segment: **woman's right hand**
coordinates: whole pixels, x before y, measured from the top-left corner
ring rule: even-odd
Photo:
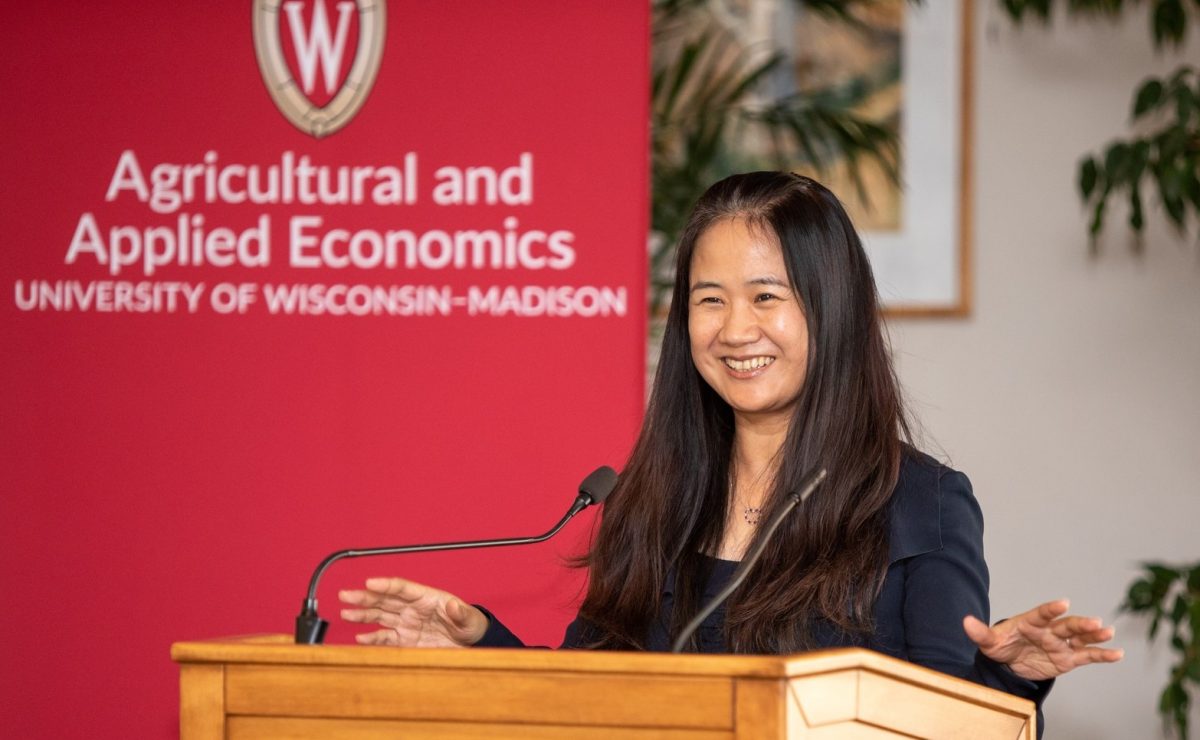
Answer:
[[[483,612],[449,593],[400,578],[369,578],[365,590],[344,590],[339,592],[339,600],[356,608],[342,608],[340,617],[351,622],[380,625],[380,630],[356,635],[359,644],[410,647],[468,647],[481,640],[488,626],[488,619]]]

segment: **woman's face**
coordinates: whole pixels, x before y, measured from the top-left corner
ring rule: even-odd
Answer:
[[[711,225],[699,238],[690,265],[689,334],[693,362],[704,380],[743,418],[790,417],[805,381],[808,355],[808,327],[800,300],[790,283],[780,246],[768,227],[751,230],[743,220],[724,220]]]

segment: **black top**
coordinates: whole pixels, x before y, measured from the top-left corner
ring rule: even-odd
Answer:
[[[706,653],[728,653],[724,638],[725,604],[721,603],[701,624],[696,633],[698,648],[697,652]],[[699,603],[705,606],[727,586],[739,564],[738,562],[704,556],[709,569],[709,576]],[[673,604],[666,609],[665,613],[671,613]]]

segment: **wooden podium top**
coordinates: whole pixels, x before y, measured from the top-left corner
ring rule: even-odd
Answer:
[[[523,649],[413,649],[344,645],[296,646],[289,635],[267,635],[175,643],[171,655],[182,667],[184,737],[314,736],[385,737],[389,733],[433,737],[593,737],[660,737],[663,732],[688,738],[795,737],[913,737],[1034,738],[1036,712],[1030,701],[864,649],[840,649],[781,656],[707,655]],[[189,721],[203,714],[210,732],[189,731]]]

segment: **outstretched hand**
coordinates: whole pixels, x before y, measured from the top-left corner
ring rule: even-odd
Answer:
[[[1113,627],[1105,627],[1099,618],[1068,616],[1069,602],[1064,599],[1045,603],[1031,610],[1001,622],[990,628],[977,618],[968,615],[963,622],[964,631],[986,657],[1009,666],[1016,675],[1033,680],[1042,680],[1056,677],[1081,666],[1093,663],[1111,663],[1121,660],[1124,653],[1122,649],[1102,648],[1095,645],[1111,640],[1115,633]]]
[[[357,635],[356,639],[359,644],[411,647],[467,647],[479,641],[487,629],[488,621],[484,613],[450,593],[399,578],[371,578],[366,581],[366,590],[344,590],[339,592],[339,598],[343,603],[358,607],[341,609],[341,618],[351,622],[380,625],[382,629]]]

